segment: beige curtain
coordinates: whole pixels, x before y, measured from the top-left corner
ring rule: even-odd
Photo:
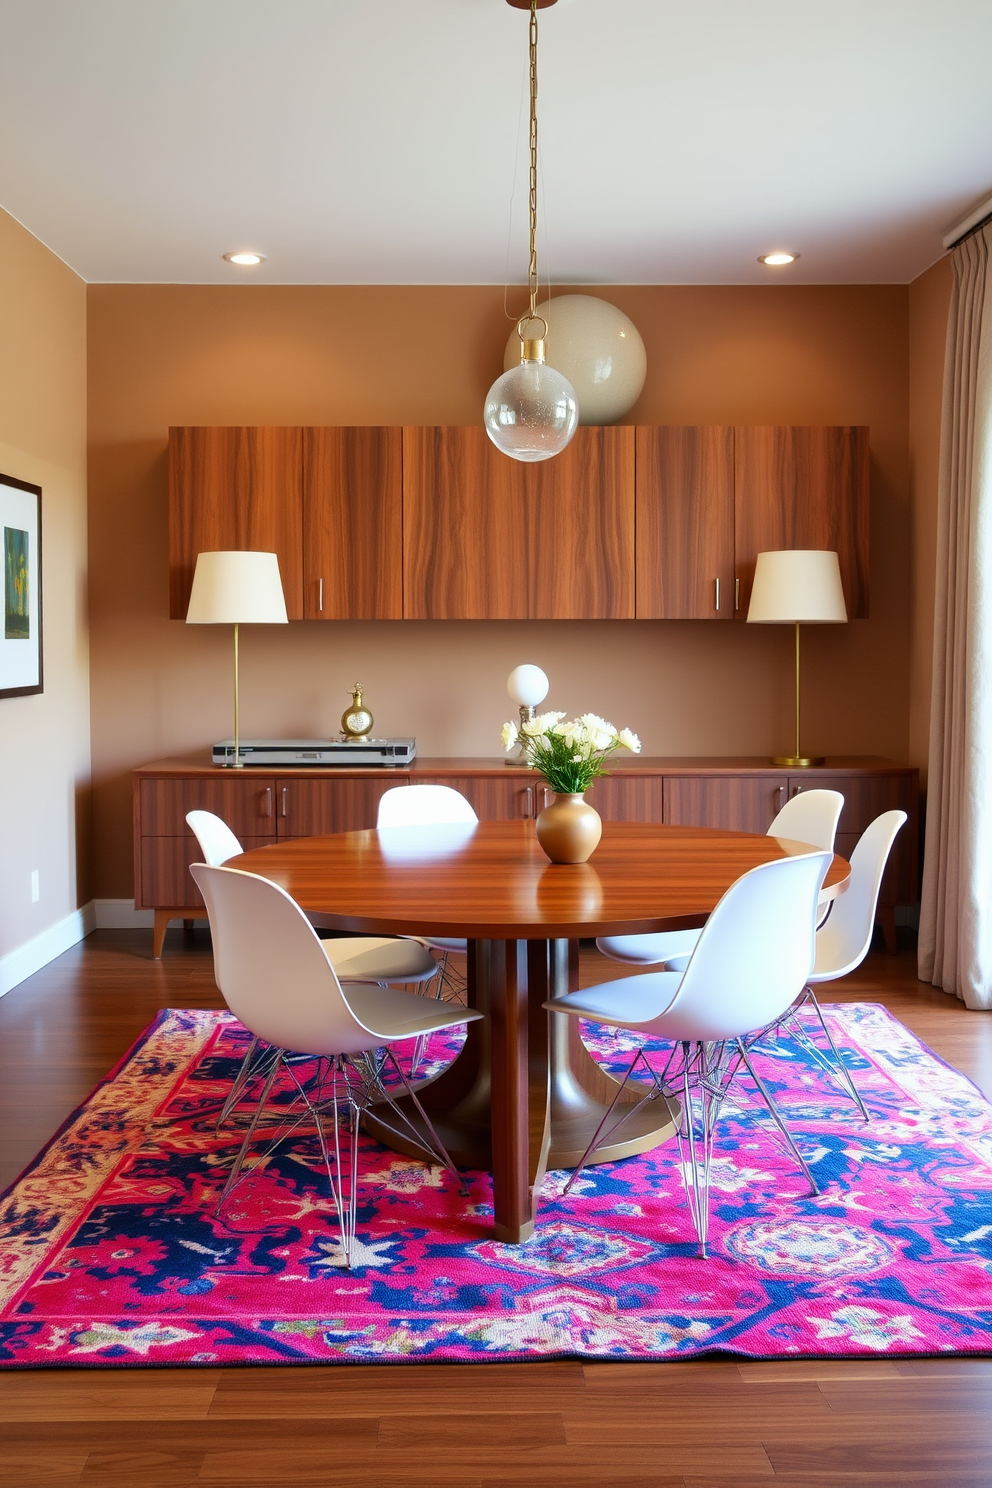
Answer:
[[[958,996],[971,1008],[992,1009],[992,273],[989,266],[992,224],[959,243],[952,253],[954,284],[948,330],[942,422],[933,679],[926,840],[919,950],[919,976]]]

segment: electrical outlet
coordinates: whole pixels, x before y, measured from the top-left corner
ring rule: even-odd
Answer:
[[[39,902],[40,896],[40,870],[36,869],[31,872],[31,902],[35,903]]]

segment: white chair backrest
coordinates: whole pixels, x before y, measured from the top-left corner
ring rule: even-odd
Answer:
[[[359,1053],[383,1042],[363,1026],[351,1009],[317,935],[296,902],[278,884],[241,870],[193,863],[190,870],[205,901],[213,941],[215,981],[231,1009],[251,1033],[269,1043],[305,1054]]]
[[[908,816],[902,810],[891,810],[877,817],[865,831],[852,852],[850,876],[845,890],[834,899],[829,916],[817,934],[813,980],[832,980],[854,969],[864,959],[871,942],[882,876],[895,838]]]
[[[231,858],[243,853],[243,847],[233,832],[219,816],[204,810],[193,810],[186,814],[186,821],[196,837],[205,862],[211,866],[219,866]]]
[[[754,868],[731,885],[708,918],[673,999],[659,1018],[659,1031],[667,1038],[717,1041],[736,1038],[774,1022],[802,992],[812,967],[818,894],[833,857],[826,851],[774,860]],[[647,1022],[637,1027],[650,1032],[652,1024]]]
[[[838,822],[844,805],[844,796],[836,791],[815,789],[798,793],[785,802],[768,829],[767,835],[786,838],[806,843],[819,849],[833,851]]]
[[[395,787],[386,791],[379,801],[377,824],[380,828],[422,825],[438,825],[456,823],[474,823],[479,820],[476,813],[466,798],[458,791],[448,786],[424,784]]]

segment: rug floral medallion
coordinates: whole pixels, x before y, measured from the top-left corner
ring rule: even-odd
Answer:
[[[872,1114],[869,1124],[799,1046],[783,1037],[763,1045],[758,1061],[822,1190],[812,1197],[745,1081],[723,1111],[714,1151],[709,1258],[699,1257],[682,1186],[677,1144],[587,1170],[565,1197],[566,1171],[547,1174],[534,1238],[519,1247],[494,1240],[489,1174],[469,1172],[467,1197],[446,1173],[406,1159],[363,1136],[354,1269],[343,1269],[336,1219],[316,1140],[302,1128],[235,1187],[219,1220],[213,1210],[250,1108],[217,1132],[217,1114],[247,1046],[248,1034],[229,1013],[166,1010],[0,1201],[0,1361],[9,1367],[504,1360],[573,1357],[661,1361],[719,1351],[755,1358],[981,1353],[992,1348],[992,1105],[877,1004],[847,1004],[829,1009],[845,1060]],[[615,1073],[635,1046],[630,1036],[584,1028],[593,1055]],[[438,1069],[457,1052],[458,1039],[444,1034],[428,1047],[428,1066]]]

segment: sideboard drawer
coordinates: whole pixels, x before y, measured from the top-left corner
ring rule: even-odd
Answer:
[[[187,812],[196,809],[207,810],[220,817],[239,838],[265,833],[275,833],[275,778],[271,776],[260,777],[242,770],[212,777],[170,777],[148,778],[140,780],[140,820],[142,836],[183,836],[188,830],[185,820]]]
[[[828,775],[817,773],[816,778],[789,776],[789,796],[811,789],[835,790],[844,796],[844,804],[838,826],[838,833],[861,834],[873,820],[887,810],[902,809],[912,818],[915,813],[915,781],[904,771],[900,774]]]

